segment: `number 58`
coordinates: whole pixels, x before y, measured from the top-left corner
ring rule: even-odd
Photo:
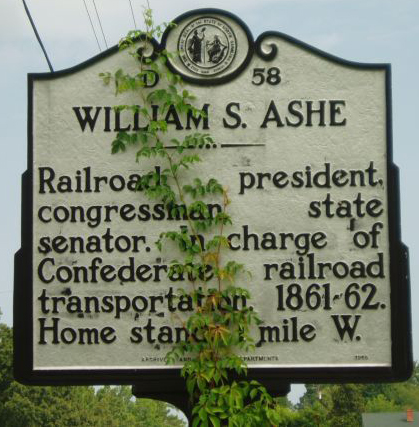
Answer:
[[[254,68],[253,73],[252,84],[259,86],[265,83],[265,82],[271,85],[278,85],[281,81],[280,69],[276,67],[270,67],[265,72],[265,68]]]

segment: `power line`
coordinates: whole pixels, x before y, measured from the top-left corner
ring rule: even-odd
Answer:
[[[85,0],[83,0],[84,5],[90,22],[91,26],[92,29],[98,46],[100,53],[101,51],[101,49],[96,32],[94,28],[92,20],[86,4]]]
[[[26,4],[25,0],[22,0],[27,15],[32,27],[36,37],[40,45],[45,57],[51,72],[53,72],[54,71],[46,51],[44,47],[33,20],[32,19],[30,12]]]
[[[130,7],[132,16],[134,22],[134,26],[136,30],[137,29],[137,25],[136,23],[134,14],[132,5],[131,0],[129,0]]]
[[[106,47],[107,49],[108,47],[108,46],[103,29],[102,25],[98,12],[95,2],[95,0],[92,0],[93,2],[94,7],[96,12],[97,18],[98,19],[102,34]]]

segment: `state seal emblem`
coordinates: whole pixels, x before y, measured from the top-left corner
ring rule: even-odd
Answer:
[[[235,57],[237,48],[237,43],[235,35],[231,27],[221,19],[212,17],[200,17],[188,23],[180,34],[178,44],[178,49],[181,61],[191,71],[199,75],[206,75],[211,76],[220,73],[229,67]]]

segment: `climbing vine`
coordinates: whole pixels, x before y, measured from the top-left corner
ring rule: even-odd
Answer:
[[[139,67],[135,75],[120,69],[113,73],[106,72],[99,74],[106,85],[112,84],[117,95],[127,92],[135,92],[142,100],[141,105],[117,105],[117,111],[130,110],[148,124],[135,132],[118,132],[112,143],[112,153],[126,152],[129,147],[135,147],[136,161],[153,157],[160,165],[159,173],[154,169],[142,176],[136,188],[150,199],[162,202],[171,214],[184,219],[181,228],[162,232],[156,244],[159,251],[166,249],[182,255],[170,262],[168,277],[182,276],[188,279],[186,289],[179,289],[177,297],[192,298],[194,310],[186,319],[179,319],[186,332],[186,340],[174,345],[167,355],[168,363],[175,364],[184,356],[189,356],[181,371],[193,406],[193,426],[200,425],[259,426],[276,424],[278,420],[274,401],[263,386],[255,381],[246,381],[247,366],[238,353],[251,351],[255,346],[250,331],[253,324],[259,324],[261,320],[251,306],[232,304],[236,299],[249,300],[249,291],[237,284],[250,274],[243,265],[225,257],[229,250],[229,243],[224,230],[234,222],[229,213],[230,199],[226,188],[214,177],[203,177],[198,165],[202,160],[199,149],[214,142],[210,133],[191,132],[182,139],[173,138],[168,130],[167,121],[153,116],[151,105],[157,105],[163,115],[174,108],[178,114],[197,120],[206,118],[206,112],[194,106],[195,97],[184,85],[180,77],[166,69],[166,60],[177,53],[156,49],[156,41],[171,24],[154,25],[151,8],[146,8],[143,13],[145,29],[132,31],[120,41],[120,49],[128,49]],[[208,202],[218,199],[220,208],[216,213],[208,208]],[[149,46],[155,46],[151,56]],[[195,176],[190,179],[192,170]]]

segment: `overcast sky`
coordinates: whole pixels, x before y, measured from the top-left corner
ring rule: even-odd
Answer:
[[[417,230],[418,218],[418,150],[419,49],[419,0],[239,0],[221,1],[153,0],[151,6],[155,12],[155,22],[169,21],[187,10],[203,7],[214,7],[226,9],[236,14],[248,24],[255,38],[265,30],[277,30],[345,59],[362,62],[388,62],[392,64],[394,161],[401,169],[401,212],[403,241],[410,249],[414,352],[415,359],[419,359],[419,314],[416,308],[419,302],[418,276],[419,234]],[[0,307],[3,313],[1,321],[12,325],[13,256],[20,246],[21,187],[20,178],[26,168],[27,72],[48,72],[48,67],[28,21],[21,1],[0,0],[0,88],[1,98],[0,129],[2,133],[0,180],[3,201],[0,211],[0,266],[2,273],[0,289]],[[76,65],[100,52],[82,0],[26,0],[55,70],[59,70]],[[129,0],[95,0],[108,46],[114,45],[133,25]],[[106,49],[91,0],[85,0],[95,26],[101,49]],[[141,0],[131,0],[137,22],[141,23]]]

